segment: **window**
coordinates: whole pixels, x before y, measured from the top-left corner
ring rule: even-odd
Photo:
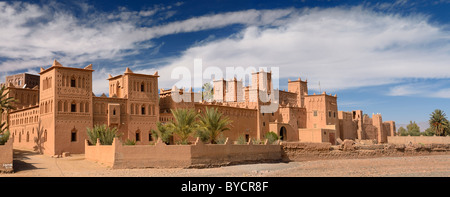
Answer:
[[[70,87],[76,87],[76,81],[73,77],[70,82]]]
[[[77,134],[76,130],[72,130],[71,135],[71,142],[76,142],[77,140]]]
[[[333,115],[335,119],[336,117],[336,112],[333,112]]]
[[[140,133],[138,132],[137,131],[135,135],[136,141],[140,141]]]
[[[317,116],[318,113],[317,110],[314,110],[313,112],[314,116]]]
[[[113,115],[116,115],[116,111],[117,110],[113,109]]]
[[[77,104],[73,103],[71,105],[71,112],[76,112],[76,105]]]
[[[328,114],[329,116],[330,118],[331,116],[331,112],[330,110]]]
[[[141,109],[141,114],[144,115],[146,114],[145,110],[145,106],[142,106]]]
[[[263,122],[263,126],[265,126],[265,122]]]
[[[150,141],[154,140],[152,138],[152,135],[150,131],[148,135],[148,140]]]
[[[144,83],[141,83],[141,92],[145,92],[144,91],[145,88]]]
[[[246,134],[245,136],[246,142],[248,142],[250,137],[249,138],[249,134]]]

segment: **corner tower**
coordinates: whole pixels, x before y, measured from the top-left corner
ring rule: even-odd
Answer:
[[[39,93],[40,97],[40,117],[44,131],[44,135],[48,135],[45,150],[49,155],[62,154],[62,152],[79,153],[84,153],[84,141],[87,137],[86,128],[93,126],[92,117],[92,65],[89,65],[84,68],[63,67],[58,61],[54,60],[52,66],[47,69],[41,68],[40,77],[40,88]]]

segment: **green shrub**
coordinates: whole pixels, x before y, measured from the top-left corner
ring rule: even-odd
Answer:
[[[0,133],[0,145],[4,145],[8,140],[10,135],[10,132],[8,130],[4,131],[1,135]]]
[[[258,139],[252,139],[252,144],[255,145],[259,145],[264,143],[264,142]]]
[[[275,132],[271,131],[265,134],[265,139],[269,140],[268,141],[268,144],[272,144],[276,142],[279,138],[279,137]]]
[[[97,139],[99,139],[102,146],[103,145],[112,145],[113,141],[115,137],[120,137],[120,135],[119,135],[116,127],[111,127],[113,128],[108,127],[104,124],[105,125],[95,125],[93,129],[87,128],[87,130],[88,140],[91,145],[96,145]]]
[[[228,139],[222,134],[224,133],[221,133],[216,141],[216,144],[225,144],[226,139]]]
[[[127,139],[124,144],[125,145],[136,145],[136,141],[135,140]]]
[[[247,142],[244,135],[243,134],[239,136],[236,142],[236,144],[247,144]]]

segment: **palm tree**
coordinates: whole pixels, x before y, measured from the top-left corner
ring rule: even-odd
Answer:
[[[203,90],[202,93],[202,100],[205,101],[211,102],[213,98],[213,88],[210,83],[205,83],[204,85],[203,83],[202,90]]]
[[[449,124],[446,115],[442,110],[437,109],[431,114],[430,115],[430,121],[429,119],[430,128],[432,128],[438,136],[442,135],[447,128],[448,130]]]
[[[200,123],[199,121],[200,127],[200,135],[205,136],[205,139],[211,143],[211,144],[215,144],[217,138],[220,134],[220,133],[230,129],[227,127],[232,121],[227,117],[223,117],[223,113],[219,112],[217,108],[210,108],[206,107],[205,113],[201,116],[199,117]]]
[[[156,124],[157,125],[157,129],[156,130],[152,129],[151,132],[156,138],[156,139],[161,138],[161,139],[164,143],[168,144],[170,143],[170,139],[172,136],[172,132],[168,130],[167,126],[158,121]]]
[[[5,111],[6,113],[6,130],[10,129],[9,128],[9,115],[8,115],[10,110],[14,110],[15,108],[13,104],[16,100],[12,97],[8,97],[9,93],[10,92],[5,90],[7,90],[6,86],[3,85],[0,89],[0,111],[2,115]]]
[[[167,129],[172,132],[177,134],[179,136],[181,140],[180,144],[188,144],[188,141],[187,141],[189,137],[193,132],[199,128],[197,121],[198,114],[193,110],[191,109],[178,109],[172,110],[171,108],[172,115],[174,116],[174,120],[170,122],[166,125]]]

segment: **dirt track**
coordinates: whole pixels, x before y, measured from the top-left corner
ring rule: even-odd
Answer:
[[[218,168],[202,169],[183,169],[179,168],[171,169],[110,169],[100,164],[85,160],[83,155],[75,155],[65,158],[53,158],[48,156],[40,155],[27,151],[19,150],[14,150],[15,157],[14,164],[15,173],[11,174],[0,174],[0,177],[63,177],[61,176],[72,177],[84,176],[91,177],[105,177],[134,177],[138,176],[155,177],[192,177],[231,176],[244,177],[248,176],[253,177],[265,176],[274,177],[306,177],[352,176],[361,177],[381,176],[412,177],[410,176],[427,177],[450,177],[450,155],[437,155],[421,156],[399,157],[383,157],[364,159],[350,159],[324,160],[297,162],[268,164],[257,164],[230,166]]]

